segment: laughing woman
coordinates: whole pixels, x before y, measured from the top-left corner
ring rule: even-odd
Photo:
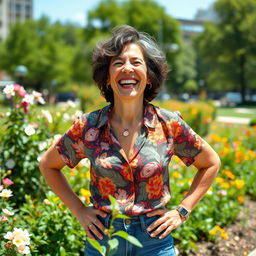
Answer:
[[[88,237],[96,239],[103,245],[107,246],[107,237],[104,229],[109,227],[111,215],[111,206],[108,195],[115,197],[122,213],[131,217],[127,220],[117,219],[113,223],[116,230],[122,230],[136,237],[142,244],[144,248],[138,248],[120,237],[118,250],[114,255],[123,256],[153,255],[170,256],[175,255],[173,240],[171,232],[185,222],[191,212],[210,187],[215,177],[220,165],[219,157],[211,147],[199,136],[174,112],[157,107],[149,103],[156,95],[168,72],[168,68],[165,57],[152,38],[146,33],[138,32],[135,28],[128,26],[122,26],[115,29],[111,38],[107,41],[96,46],[93,56],[93,78],[109,105],[99,110],[85,114],[73,124],[63,137],[44,154],[40,163],[40,168],[48,184],[77,218],[84,229]],[[177,155],[187,166],[193,164],[198,170],[187,194],[174,211],[164,208],[170,198],[168,165],[173,155]],[[90,186],[92,206],[86,207],[72,190],[64,176],[60,171],[65,165],[74,168],[82,158],[88,158],[91,163],[91,177]],[[87,242],[84,250],[86,256],[101,255]]]

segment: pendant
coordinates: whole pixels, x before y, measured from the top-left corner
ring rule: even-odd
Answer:
[[[129,132],[128,129],[125,129],[122,134],[125,138],[126,137],[129,136]]]

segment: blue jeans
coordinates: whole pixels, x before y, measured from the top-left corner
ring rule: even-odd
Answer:
[[[162,239],[156,238],[157,237],[152,238],[149,233],[146,229],[149,225],[159,218],[159,216],[148,217],[145,215],[138,216],[132,216],[129,220],[121,219],[115,219],[113,223],[115,231],[124,231],[131,235],[135,237],[140,241],[143,246],[142,248],[136,246],[132,244],[126,240],[118,236],[114,237],[119,241],[118,249],[113,256],[176,256],[173,239],[171,235],[169,235]],[[84,256],[101,256],[101,254],[95,249],[91,245],[87,240],[85,243],[85,249]],[[106,218],[98,217],[99,219],[106,228],[109,228],[111,215],[109,213]],[[102,240],[96,239],[99,243],[107,248],[108,244],[107,243],[108,239],[106,235],[104,235]]]

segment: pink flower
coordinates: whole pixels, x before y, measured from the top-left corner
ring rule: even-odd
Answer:
[[[13,184],[14,184],[14,182],[8,178],[6,178],[2,180],[3,184],[7,186],[9,186]]]
[[[1,184],[0,186],[0,191],[4,190],[3,189],[3,186]]]

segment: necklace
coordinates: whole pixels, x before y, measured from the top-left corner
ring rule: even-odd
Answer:
[[[124,132],[123,130],[122,134],[124,137],[128,137],[130,134],[128,129],[124,129]]]

